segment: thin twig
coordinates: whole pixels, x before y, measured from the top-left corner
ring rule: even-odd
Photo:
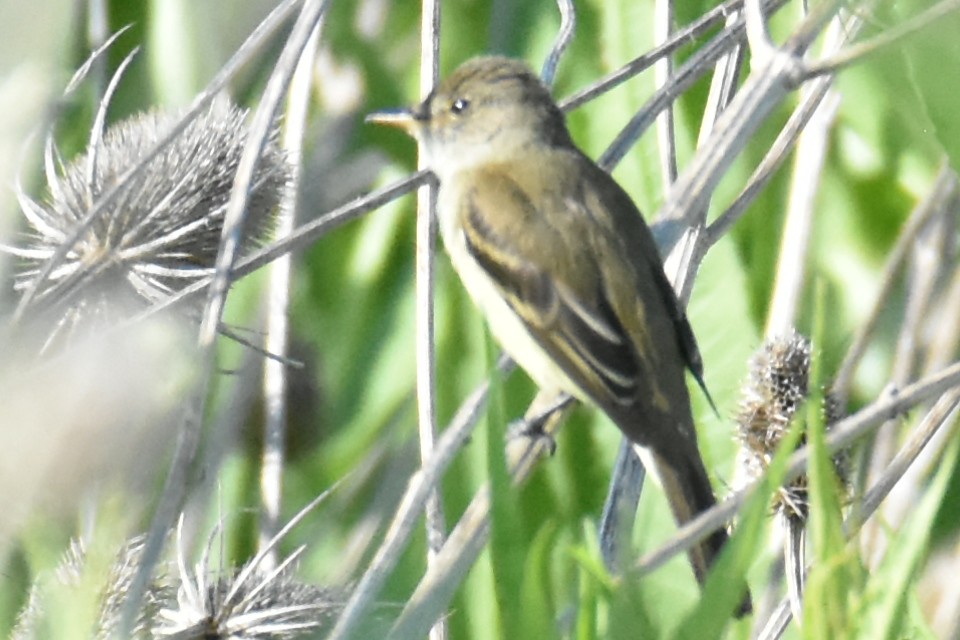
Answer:
[[[677,178],[677,165],[676,142],[673,103],[666,107],[657,120],[657,136],[661,166],[661,176],[665,192]],[[654,40],[659,44],[669,40],[674,20],[674,9],[673,0],[656,0],[654,11]],[[669,82],[672,71],[672,59],[668,54],[655,62],[654,69],[655,86],[660,89]]]
[[[416,233],[416,388],[421,466],[433,456],[437,435],[436,412],[436,371],[434,293],[435,284],[434,269],[436,246],[436,224],[434,214],[437,196],[436,184],[430,182],[418,189]],[[421,25],[420,99],[425,100],[439,81],[439,57],[441,8],[438,0],[423,0]],[[431,490],[425,505],[425,523],[427,538],[427,566],[432,565],[446,538],[446,524],[439,481]],[[429,640],[444,640],[449,636],[445,618],[441,617],[429,632]],[[418,169],[428,169],[425,154],[421,148],[418,155]]]
[[[657,60],[691,43],[741,8],[744,0],[727,0],[729,1],[711,10],[692,23],[674,32],[669,40],[658,47],[636,58],[617,70],[581,89],[559,102],[564,111],[574,110],[638,74],[649,67]],[[768,0],[765,5],[766,10],[771,13],[786,4],[786,0]],[[717,38],[729,38],[735,25],[729,24]],[[741,17],[738,28],[741,34],[736,37],[737,42],[741,39],[743,22]]]
[[[432,178],[432,174],[427,171],[419,171],[402,180],[357,198],[297,228],[285,238],[281,238],[241,259],[233,268],[232,275],[235,281],[258,270],[290,252],[305,249],[333,230],[414,190]],[[199,280],[133,318],[132,322],[136,322],[169,308],[203,292],[209,287],[212,277],[206,277]]]

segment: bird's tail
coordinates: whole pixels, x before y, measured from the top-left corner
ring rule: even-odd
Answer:
[[[705,469],[699,457],[684,456],[682,460],[669,460],[655,451],[645,457],[653,463],[654,471],[660,480],[677,523],[682,525],[717,503]],[[704,585],[709,570],[728,538],[726,531],[721,527],[688,551],[689,557],[697,580]],[[748,614],[752,611],[750,593],[746,592],[737,612],[738,617]]]

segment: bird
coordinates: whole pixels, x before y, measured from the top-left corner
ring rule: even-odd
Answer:
[[[692,329],[664,270],[652,233],[624,188],[577,147],[549,90],[523,61],[499,56],[480,56],[463,63],[415,107],[372,113],[368,121],[400,127],[419,141],[425,163],[438,180],[437,215],[440,233],[454,268],[502,347],[542,390],[564,392],[599,407],[634,445],[665,491],[675,520],[681,525],[717,503],[699,448],[685,377],[688,368],[703,388],[703,364]],[[701,585],[729,536],[721,528],[688,551],[694,574]],[[749,595],[745,596],[738,613],[750,611]]]

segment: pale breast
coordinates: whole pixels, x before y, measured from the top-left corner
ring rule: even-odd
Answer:
[[[457,202],[451,201],[448,190],[441,188],[438,200],[438,213],[440,232],[452,263],[467,291],[484,316],[492,333],[501,346],[541,389],[548,391],[564,391],[582,400],[586,397],[580,390],[543,350],[526,328],[522,320],[512,309],[500,293],[495,283],[469,252],[462,228],[459,224]]]

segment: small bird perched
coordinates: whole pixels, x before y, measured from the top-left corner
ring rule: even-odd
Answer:
[[[692,330],[664,272],[656,244],[637,207],[618,184],[573,144],[563,115],[540,79],[522,62],[502,57],[479,57],[466,62],[436,88],[422,104],[411,109],[372,114],[368,120],[401,127],[420,141],[428,166],[440,181],[437,209],[441,233],[452,263],[501,345],[543,390],[563,391],[598,405],[639,449],[665,489],[675,519],[682,524],[716,503],[699,450],[683,371],[688,367],[702,385],[702,364]],[[720,529],[689,552],[694,571],[701,584],[728,536]],[[741,612],[750,608],[747,596]]]

